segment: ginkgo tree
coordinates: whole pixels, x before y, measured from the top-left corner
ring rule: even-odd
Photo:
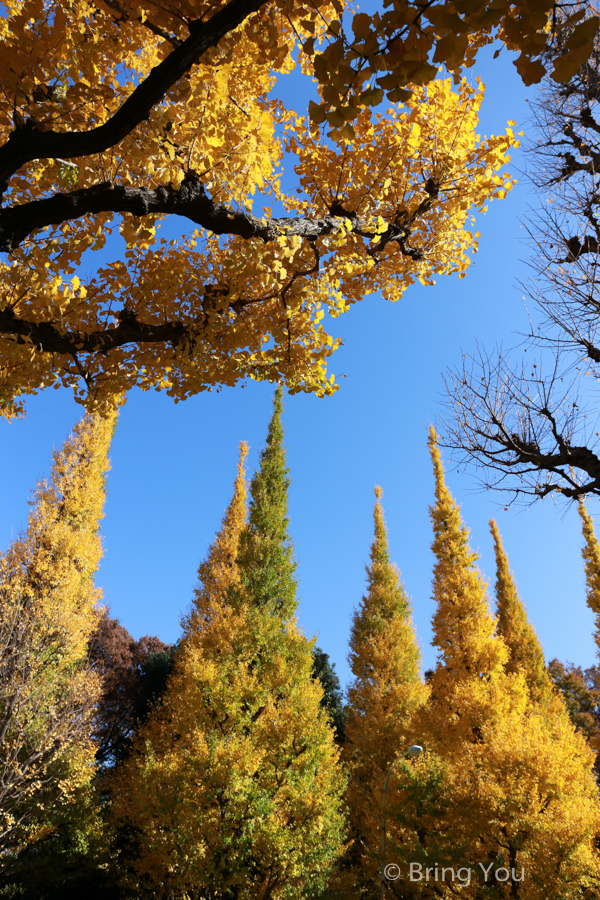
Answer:
[[[484,89],[461,81],[457,54],[444,56],[443,28],[434,25],[435,64],[422,71],[410,64],[393,77],[413,81],[407,90],[388,89],[389,108],[378,107],[382,88],[358,89],[366,68],[341,106],[331,94],[332,79],[352,76],[338,51],[343,15],[361,36],[367,21],[339,0],[231,0],[224,2],[97,0],[8,0],[0,16],[0,254],[0,405],[5,416],[20,411],[23,396],[49,386],[71,386],[78,400],[97,410],[115,405],[131,387],[166,389],[177,401],[201,390],[254,378],[284,381],[290,390],[328,394],[336,388],[326,362],[339,342],[322,327],[325,314],[336,316],[374,290],[395,301],[415,279],[429,284],[438,273],[464,275],[477,241],[472,215],[514,184],[504,168],[515,133],[480,140],[476,120]],[[326,109],[313,105],[311,119],[272,96],[276,78],[297,68],[316,83]],[[410,4],[400,4],[393,14],[405,18],[413,37],[426,26]],[[156,231],[168,216],[176,216],[184,237],[164,239]],[[497,12],[477,26],[483,43],[494,33]],[[375,47],[370,69],[388,66],[389,52]],[[546,41],[547,10],[536,17],[536,35]],[[438,61],[454,72],[456,84],[438,75]],[[404,61],[430,52],[405,46]],[[504,17],[524,14],[525,6],[507,5]],[[454,6],[448,0],[429,9],[444,10]]]

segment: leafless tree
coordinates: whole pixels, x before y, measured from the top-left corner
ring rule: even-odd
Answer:
[[[573,499],[600,492],[600,195],[600,35],[589,60],[569,83],[560,86],[548,78],[533,105],[533,136],[528,149],[534,164],[529,176],[537,190],[538,208],[526,224],[533,251],[529,263],[532,274],[524,286],[536,323],[519,348],[506,354],[498,347],[491,353],[482,348],[447,375],[448,414],[443,417],[441,444],[451,448],[463,464],[475,466],[485,486],[511,491],[514,498],[534,499],[556,494]],[[558,28],[558,43],[568,41],[569,32]],[[586,13],[595,15],[597,10],[590,4]]]

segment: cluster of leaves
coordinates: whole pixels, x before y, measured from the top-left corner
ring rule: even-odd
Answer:
[[[285,381],[291,391],[332,392],[336,387],[326,362],[338,343],[320,321],[376,290],[396,300],[416,278],[427,284],[438,274],[464,274],[478,238],[471,229],[473,213],[511,188],[513,181],[504,169],[515,134],[479,140],[476,117],[484,93],[461,82],[455,93],[447,80],[414,87],[411,98],[379,114],[357,107],[352,136],[332,143],[298,113],[269,97],[277,76],[299,65],[310,75],[313,63],[305,42],[324,38],[342,12],[338,0],[320,2],[231,0],[226,4],[170,2],[146,6],[124,0],[71,0],[65,3],[21,0],[5,4],[0,23],[2,96],[0,100],[0,251],[8,254],[0,264],[0,407],[7,416],[23,410],[19,397],[52,385],[72,387],[78,400],[97,410],[115,405],[132,386],[165,390],[178,401],[196,392],[250,378]],[[169,215],[179,216],[188,234],[179,240],[160,239],[157,230]],[[283,161],[295,168],[300,181],[299,195],[282,190]],[[116,255],[85,277],[83,272],[101,249]],[[272,216],[273,204],[283,205],[286,216]],[[127,248],[119,253],[118,235]]]
[[[586,669],[571,663],[565,664],[554,658],[548,665],[548,671],[555,685],[562,695],[572,721],[577,730],[584,734],[590,745],[596,752],[600,751],[600,672],[598,666],[592,666]],[[596,776],[600,781],[600,761],[597,756],[595,767]]]
[[[89,640],[89,658],[102,683],[102,691],[97,705],[93,731],[96,744],[96,760],[102,765],[111,765],[124,757],[135,733],[137,722],[146,718],[165,688],[174,653],[174,647],[167,645],[157,637],[147,635],[136,641],[116,618],[111,618],[105,610]]]
[[[168,645],[155,636],[144,636],[136,641],[118,620],[109,616],[105,610],[89,640],[89,653],[93,668],[100,676],[102,688],[96,707],[92,729],[96,748],[96,760],[103,767],[112,766],[122,761],[129,751],[140,726],[157,707],[167,688],[168,679],[173,669],[177,645]],[[321,704],[327,711],[338,741],[343,743],[345,714],[340,682],[328,654],[318,647],[314,647],[312,677],[320,682],[323,693]]]
[[[433,81],[440,66],[455,74],[456,79],[463,68],[473,66],[479,48],[499,38],[508,49],[521,51],[514,64],[526,85],[539,82],[551,67],[551,78],[558,82],[568,82],[588,58],[600,20],[596,15],[589,15],[586,3],[564,4],[567,14],[560,16],[560,7],[552,0],[532,2],[511,2],[507,0],[458,0],[424,3],[407,0],[384,0],[383,7],[371,13],[359,12],[348,18],[349,29],[340,20],[329,24],[327,47],[316,52],[313,36],[304,43],[304,51],[314,55],[314,70],[320,85],[322,101],[311,105],[311,118],[316,123],[327,121],[335,133],[353,139],[356,130],[354,126],[361,109],[381,103],[385,97],[392,102],[404,101],[412,95],[414,85],[422,85]]]

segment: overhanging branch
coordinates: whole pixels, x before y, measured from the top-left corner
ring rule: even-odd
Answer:
[[[239,26],[246,18],[266,4],[269,0],[232,0],[204,23],[199,20],[189,23],[190,36],[177,47],[144,79],[112,117],[102,125],[90,130],[81,132],[58,132],[37,130],[34,121],[28,120],[24,127],[12,131],[7,142],[0,149],[0,194],[4,193],[11,177],[22,166],[33,159],[70,158],[101,153],[120,142],[148,117],[152,108],[164,98],[166,94],[199,60],[203,53],[215,46],[227,34]]]
[[[140,322],[132,311],[122,310],[118,316],[119,323],[116,327],[90,332],[63,331],[57,324],[46,322],[37,323],[18,317],[10,309],[0,310],[0,335],[20,343],[33,345],[43,352],[65,354],[108,352],[129,343],[169,343],[176,345],[183,343],[192,338],[192,326],[177,322],[171,322],[164,324],[147,324]]]
[[[343,220],[336,216],[295,218],[258,219],[247,213],[235,211],[212,200],[197,177],[190,173],[177,189],[166,185],[155,189],[115,185],[109,182],[70,193],[62,194],[0,210],[0,252],[12,252],[34,230],[84,216],[103,212],[128,213],[138,216],[153,214],[174,214],[183,216],[218,235],[229,234],[247,239],[258,238],[268,242],[280,234],[297,235],[311,240],[340,230]],[[371,232],[358,232],[372,238]]]
[[[417,260],[422,259],[422,252],[407,246],[406,242],[410,235],[410,227],[390,224],[382,237],[376,234],[355,214],[340,213],[336,208],[331,215],[320,217],[285,217],[269,219],[259,219],[248,213],[234,210],[211,199],[195,173],[189,173],[179,187],[163,186],[153,189],[105,183],[0,210],[0,252],[12,253],[34,230],[55,225],[90,214],[98,214],[103,212],[126,213],[141,217],[150,214],[174,214],[183,216],[217,235],[235,235],[246,239],[257,238],[267,242],[281,235],[298,236],[311,241],[340,231],[346,221],[351,220],[353,233],[375,242],[370,252],[376,256],[391,242],[396,242],[403,254]]]

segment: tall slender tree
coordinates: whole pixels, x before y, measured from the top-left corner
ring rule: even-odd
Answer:
[[[367,591],[353,616],[349,660],[354,678],[349,688],[344,755],[351,776],[346,796],[352,842],[340,876],[340,885],[348,896],[372,896],[378,891],[380,862],[382,793],[387,772],[398,757],[415,738],[413,719],[415,710],[425,702],[428,693],[420,673],[420,653],[412,625],[410,603],[397,568],[390,560],[388,538],[381,503],[381,488],[375,487],[374,534],[367,573]],[[387,806],[391,817],[398,802],[398,795],[392,782],[388,795]],[[389,839],[394,842],[397,830],[391,821]]]
[[[224,614],[229,609],[232,593],[240,584],[240,571],[238,560],[240,538],[246,526],[247,518],[247,492],[245,462],[249,449],[246,442],[241,442],[239,448],[239,458],[233,496],[223,518],[221,528],[209,550],[206,559],[199,564],[198,577],[190,610],[182,618],[182,625],[186,642],[191,644],[202,635],[203,631],[219,611]]]
[[[319,680],[312,677],[312,645],[300,632],[292,616],[295,606],[295,587],[287,522],[287,478],[280,423],[281,397],[279,392],[259,473],[254,477],[251,510],[246,528],[245,483],[242,454],[234,495],[218,535],[200,571],[200,580],[190,613],[184,618],[184,633],[163,701],[142,729],[132,752],[112,782],[115,823],[135,835],[133,854],[122,868],[124,885],[130,890],[158,896],[191,896],[211,900],[273,900],[320,888],[342,844],[343,817],[340,808],[344,784],[328,713],[321,705],[323,693]]]
[[[496,582],[495,589],[497,604],[497,629],[506,644],[509,654],[506,669],[509,673],[523,670],[532,700],[536,702],[550,702],[555,696],[552,680],[545,666],[543,650],[535,631],[528,619],[526,611],[519,597],[513,574],[510,570],[507,557],[496,522],[492,519],[489,524],[494,542],[496,565]]]
[[[436,481],[436,502],[431,511],[434,533],[434,642],[441,654],[431,680],[431,700],[421,714],[422,736],[428,753],[415,766],[437,775],[435,804],[422,789],[410,794],[411,782],[406,778],[406,818],[413,836],[404,843],[404,858],[444,866],[468,866],[472,872],[471,883],[463,889],[465,896],[475,898],[491,887],[498,897],[518,896],[522,900],[581,898],[598,888],[600,871],[595,839],[600,829],[600,807],[593,772],[594,756],[582,735],[576,733],[567,715],[548,715],[544,705],[531,702],[523,669],[507,672],[509,652],[502,638],[494,633],[496,623],[490,612],[484,578],[476,567],[477,556],[469,547],[468,534],[458,507],[447,488],[434,430],[429,440]],[[415,892],[433,896],[436,886],[418,883]]]
[[[95,747],[90,739],[91,721],[100,690],[99,680],[88,664],[87,651],[89,637],[98,622],[100,591],[93,583],[102,553],[98,527],[103,514],[109,448],[115,421],[87,415],[76,427],[60,452],[55,452],[50,480],[40,480],[33,496],[27,529],[0,558],[0,869],[11,857],[5,852],[23,844],[28,830],[33,837],[48,827],[55,809],[66,801],[73,791],[90,777]]]
[[[289,535],[288,496],[290,477],[285,458],[284,435],[281,417],[283,409],[283,392],[280,386],[275,391],[272,417],[269,424],[266,445],[261,454],[260,464],[251,481],[248,523],[241,535],[238,561],[241,573],[241,584],[244,594],[253,605],[262,606],[287,619],[294,614],[297,604],[296,595],[295,564],[292,543]]]
[[[582,520],[584,543],[582,551],[585,567],[587,604],[595,616],[595,624],[594,639],[597,646],[597,654],[600,658],[600,546],[594,532],[593,521],[582,501],[578,505],[579,514]]]
[[[444,702],[456,693],[456,685],[463,680],[468,681],[475,677],[486,681],[501,672],[508,660],[506,646],[494,637],[496,623],[491,616],[487,596],[487,584],[476,565],[478,555],[470,549],[468,530],[462,521],[459,508],[446,485],[436,437],[432,428],[429,438],[429,446],[434,469],[436,503],[430,510],[434,534],[432,548],[435,558],[433,577],[433,596],[436,606],[433,618],[434,642],[440,653],[440,660],[433,676],[434,692],[437,704]],[[460,727],[472,730],[465,720]]]

